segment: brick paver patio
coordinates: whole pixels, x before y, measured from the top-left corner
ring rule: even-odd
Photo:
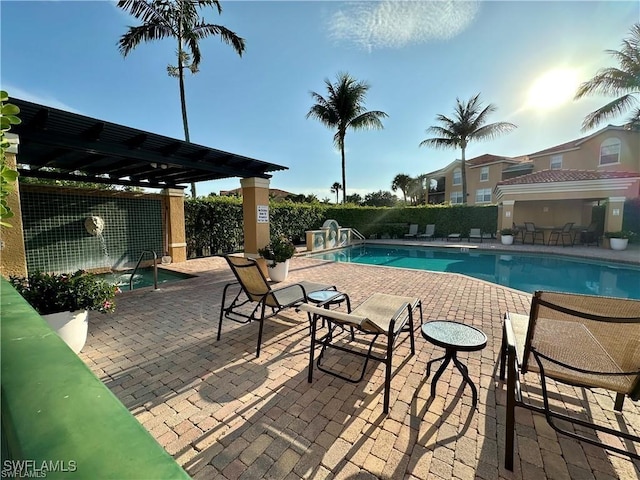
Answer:
[[[352,384],[315,370],[313,383],[307,383],[309,337],[306,316],[291,309],[266,323],[261,357],[254,358],[258,324],[241,325],[225,320],[221,341],[215,339],[223,286],[233,278],[222,258],[207,258],[170,266],[174,269],[199,275],[195,278],[170,284],[157,291],[143,289],[119,295],[116,314],[90,316],[90,337],[80,357],[194,479],[296,479],[300,478],[481,479],[631,479],[640,477],[640,463],[554,433],[541,416],[517,409],[517,442],[514,473],[503,469],[505,391],[496,374],[501,335],[501,317],[505,311],[528,312],[531,295],[459,275],[323,262],[306,258],[293,258],[288,283],[305,280],[334,284],[350,295],[355,306],[375,291],[421,298],[425,320],[454,319],[481,328],[489,338],[485,350],[460,355],[479,391],[478,411],[471,409],[471,390],[461,388],[462,375],[449,367],[438,382],[436,398],[430,398],[430,381],[424,378],[426,362],[443,351],[422,339],[416,322],[416,356],[408,357],[408,341],[395,351],[389,415],[382,415],[383,365],[372,361],[362,383]],[[590,416],[619,429],[621,424],[640,435],[640,404],[626,400],[622,416],[613,412],[613,396],[607,392],[557,386],[556,392],[569,393],[556,400],[575,411],[588,411]]]

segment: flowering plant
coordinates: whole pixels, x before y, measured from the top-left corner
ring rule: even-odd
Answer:
[[[66,311],[87,310],[92,310],[104,313],[115,311],[114,297],[119,288],[83,270],[79,270],[71,274],[50,274],[37,271],[25,277],[12,276],[9,281],[15,288],[39,314],[44,315]]]
[[[636,234],[632,231],[618,231],[614,232],[606,232],[604,233],[605,237],[610,238],[631,239]]]
[[[272,238],[271,242],[264,247],[265,248],[258,249],[258,253],[267,260],[271,260],[273,266],[279,262],[284,262],[292,257],[296,250],[295,246],[290,239],[282,235]]]

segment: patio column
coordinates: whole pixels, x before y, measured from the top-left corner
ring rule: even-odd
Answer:
[[[7,278],[12,275],[19,276],[26,276],[27,272],[26,259],[26,254],[24,241],[22,215],[18,181],[16,181],[12,190],[6,198],[7,204],[15,216],[6,220],[12,227],[1,227],[0,264],[0,273]],[[16,169],[19,138],[16,134],[7,133],[4,138],[9,141],[11,145],[6,152],[6,165],[12,169]]]
[[[243,210],[244,248],[244,252],[247,257],[258,257],[258,249],[263,247],[269,243],[270,239],[269,206],[269,179],[251,177],[253,178],[244,178],[240,181],[242,189],[243,203]]]
[[[623,217],[624,203],[627,197],[609,197],[607,204],[604,222],[604,232],[613,232],[622,230]]]
[[[499,206],[498,211],[499,217],[498,226],[498,230],[506,228],[512,228],[514,221],[514,210],[515,200],[505,200]]]
[[[181,189],[164,189],[161,194],[164,195],[164,205],[165,217],[163,222],[165,231],[167,254],[171,256],[173,262],[183,262],[187,260],[186,249],[185,216],[184,218],[184,191]]]

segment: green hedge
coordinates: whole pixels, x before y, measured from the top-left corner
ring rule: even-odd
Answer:
[[[443,237],[451,233],[460,233],[465,237],[471,228],[480,228],[484,234],[495,234],[497,230],[497,206],[433,205],[410,207],[362,207],[351,205],[341,206],[312,203],[281,202],[270,202],[271,235],[283,234],[298,244],[304,243],[306,230],[318,230],[327,219],[335,219],[341,226],[355,228],[367,238],[373,236],[394,238],[401,238],[408,232],[409,224],[416,222],[423,233],[427,224],[436,224],[436,237]],[[185,203],[185,223],[187,242],[187,254],[189,258],[241,251],[243,247],[243,222],[242,199],[234,197],[210,197],[203,199],[187,199]],[[640,198],[625,202],[623,229],[636,232],[635,242],[640,241]],[[593,219],[604,225],[605,206],[593,207]]]

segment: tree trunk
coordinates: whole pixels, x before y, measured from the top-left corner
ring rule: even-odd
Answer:
[[[178,40],[178,60],[179,86],[182,116],[185,141],[190,144],[190,139],[188,123],[184,82],[184,67],[182,61],[183,55],[181,31],[181,27]],[[191,184],[191,192],[192,198],[196,199],[196,187],[194,181]],[[180,20],[180,26],[183,24]]]
[[[466,142],[462,143],[461,168],[462,191],[463,200],[463,204],[467,204],[467,193],[466,170],[466,162],[465,158]]]
[[[346,204],[346,167],[345,154],[344,139],[344,135],[343,135],[340,143],[341,149],[342,171],[342,179],[343,201],[343,205]]]

